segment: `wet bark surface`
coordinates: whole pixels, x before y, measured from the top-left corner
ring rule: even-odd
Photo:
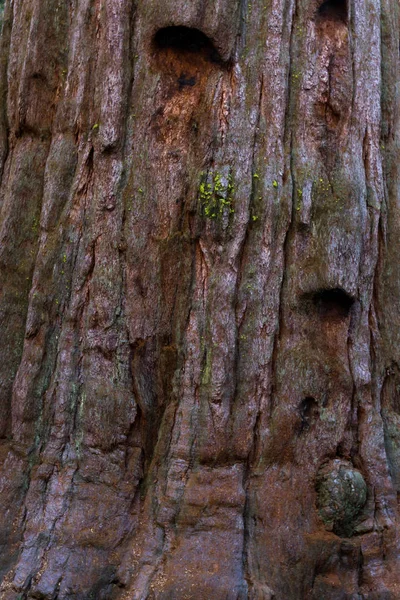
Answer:
[[[0,597],[5,600],[186,600],[394,600],[399,598],[400,384],[400,285],[399,112],[399,8],[396,0],[215,0],[171,1],[139,0],[6,0],[0,45],[0,322]]]

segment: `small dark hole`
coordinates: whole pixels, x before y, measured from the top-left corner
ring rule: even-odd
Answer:
[[[46,77],[41,73],[36,72],[32,74],[32,79],[35,80],[46,82]]]
[[[335,20],[345,22],[347,22],[347,0],[327,0],[322,3],[318,10],[318,15],[321,19],[328,20]]]
[[[299,406],[299,410],[301,421],[299,430],[301,434],[304,430],[308,430],[312,422],[318,415],[318,404],[315,398],[311,397],[305,397],[301,402]]]
[[[157,32],[154,38],[154,47],[159,50],[171,49],[177,52],[182,53],[202,54],[208,58],[211,62],[222,62],[220,55],[210,39],[198,29],[179,26],[171,26],[162,29]]]
[[[354,302],[354,300],[350,295],[340,288],[322,290],[315,293],[313,297],[313,303],[321,317],[342,319],[347,317]]]
[[[196,79],[193,75],[192,77],[188,76],[184,73],[182,73],[178,79],[179,88],[182,89],[187,86],[192,87],[196,84]]]

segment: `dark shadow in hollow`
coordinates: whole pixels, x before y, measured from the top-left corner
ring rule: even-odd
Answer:
[[[195,28],[190,28],[182,26],[171,26],[159,30],[154,37],[153,44],[155,51],[160,51],[169,49],[173,51],[177,54],[185,54],[200,55],[211,62],[223,64],[222,58],[212,42],[203,32]]]
[[[338,288],[320,290],[313,294],[313,303],[320,316],[325,318],[342,319],[346,318],[349,314],[354,301],[352,297],[342,289]]]
[[[312,318],[318,317],[325,320],[340,321],[344,320],[350,315],[350,311],[356,300],[344,290],[340,288],[331,288],[323,289],[323,288],[315,291],[306,293],[301,296],[299,307]]]
[[[327,0],[322,3],[318,10],[318,16],[320,19],[327,20],[341,21],[342,22],[347,23],[348,17],[347,0]]]
[[[299,430],[300,434],[309,429],[312,423],[318,416],[318,403],[315,398],[309,396],[302,400],[299,406],[299,411],[301,419]]]

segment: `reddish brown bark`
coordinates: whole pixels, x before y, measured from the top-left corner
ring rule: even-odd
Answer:
[[[400,379],[399,158],[399,8],[396,0],[252,0],[179,0],[161,3],[154,0],[6,0],[0,54],[0,311],[2,327],[0,342],[0,570],[2,599],[227,600],[394,600],[400,597],[398,555],[400,463],[399,402]]]

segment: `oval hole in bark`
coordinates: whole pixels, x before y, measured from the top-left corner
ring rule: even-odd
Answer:
[[[354,299],[346,292],[342,289],[338,288],[326,289],[317,291],[313,295],[313,303],[321,317],[332,319],[344,319],[349,315],[351,307],[354,303]]]
[[[318,415],[318,404],[315,398],[308,396],[302,400],[299,406],[299,411],[301,419],[300,428],[300,433],[301,433],[309,428],[312,422]]]
[[[327,0],[321,4],[318,10],[318,17],[323,20],[347,22],[347,16],[348,12],[347,7],[347,0]]]
[[[171,26],[159,30],[154,37],[154,47],[156,51],[172,50],[177,55],[193,56],[200,55],[208,61],[222,64],[222,60],[218,51],[210,39],[202,32],[195,28],[190,28],[182,26]]]

